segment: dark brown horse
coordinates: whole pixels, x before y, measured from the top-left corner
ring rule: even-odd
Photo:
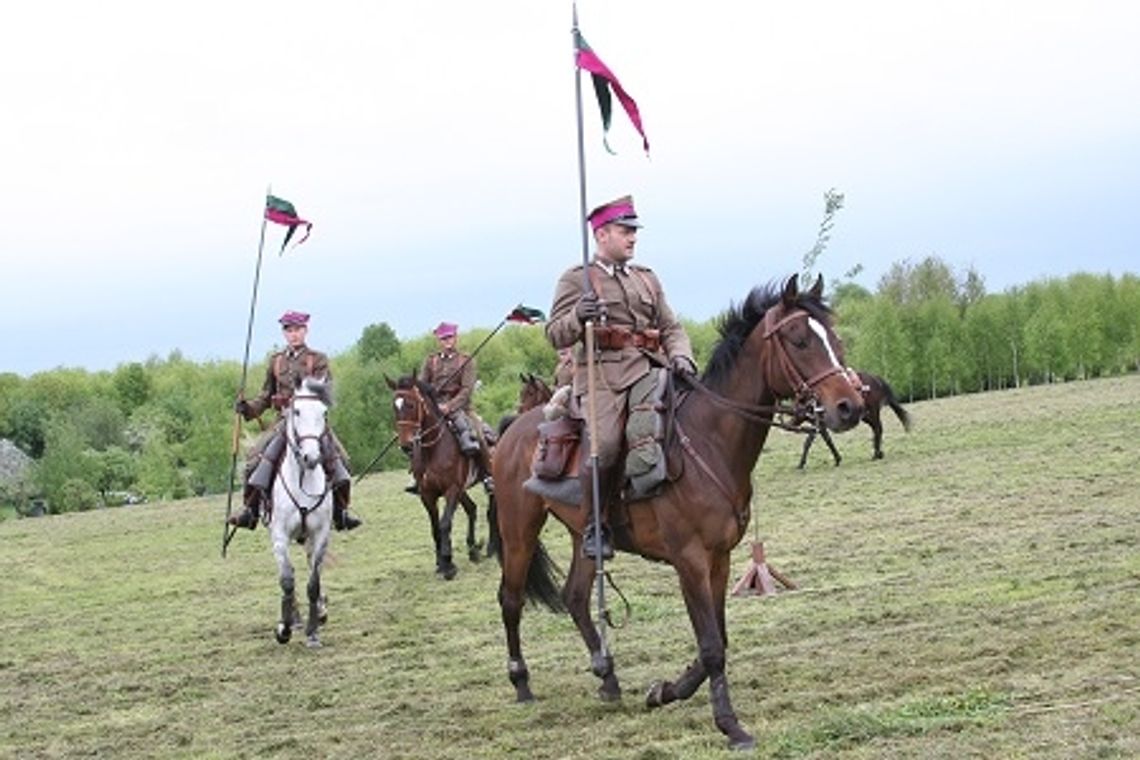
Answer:
[[[466,491],[478,482],[476,467],[462,452],[440,409],[433,389],[413,374],[394,381],[384,378],[394,393],[393,401],[399,446],[411,456],[412,472],[417,484],[421,501],[429,517],[436,554],[436,572],[448,581],[458,572],[452,558],[451,531],[457,505],[462,505],[468,517],[466,544],[469,558],[473,563],[480,559],[483,546],[476,538],[477,507]],[[488,519],[490,527],[488,554],[497,553],[498,543],[494,494],[489,492]],[[439,512],[438,501],[441,496],[445,501],[443,513]]]
[[[881,419],[881,409],[885,403],[897,416],[905,431],[909,432],[911,423],[908,413],[898,400],[888,382],[884,378],[868,372],[858,370],[857,374],[861,383],[864,401],[864,409],[862,421],[869,425],[873,432],[873,459],[883,459],[882,442],[883,427]],[[799,465],[800,470],[805,467],[809,450],[817,433],[822,437],[832,453],[836,466],[840,464],[842,458],[826,428],[814,424],[808,428]]]
[[[738,723],[729,697],[725,669],[725,605],[732,549],[740,542],[749,524],[753,473],[781,398],[814,395],[828,427],[840,431],[856,425],[862,413],[861,396],[844,375],[841,346],[831,326],[830,312],[821,301],[822,279],[808,292],[800,292],[794,275],[783,288],[758,288],[721,319],[719,340],[704,375],[679,403],[674,419],[674,436],[666,442],[670,478],[657,497],[611,507],[610,516],[616,548],[673,565],[697,641],[698,657],[674,680],[653,685],[646,699],[649,708],[688,698],[708,678],[715,723],[736,749],[753,746],[753,737]],[[580,543],[587,516],[582,506],[544,500],[521,487],[528,477],[542,411],[536,408],[519,417],[499,442],[493,471],[497,485],[502,572],[499,596],[509,652],[508,673],[519,701],[532,701],[528,669],[522,654],[519,626],[525,599],[569,611],[591,655],[592,672],[602,680],[598,695],[607,700],[621,697],[611,658],[590,616],[589,604],[594,562],[581,558]],[[561,596],[554,580],[554,568],[538,536],[550,513],[568,528],[573,542],[572,561]]]
[[[531,372],[519,374],[521,384],[516,412],[512,414],[505,415],[501,418],[497,428],[497,433],[500,438],[506,429],[518,416],[531,409],[543,405],[553,397],[553,391],[545,381]]]

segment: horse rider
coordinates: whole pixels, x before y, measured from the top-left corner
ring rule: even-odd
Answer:
[[[595,208],[587,216],[595,243],[595,252],[585,272],[580,264],[565,271],[558,280],[545,333],[556,350],[577,345],[572,390],[582,410],[588,409],[587,360],[584,343],[586,321],[595,323],[595,429],[591,432],[596,436],[603,558],[613,557],[613,550],[606,518],[607,503],[619,492],[624,470],[620,458],[630,389],[652,369],[648,355],[682,373],[694,375],[696,368],[689,338],[667,302],[660,280],[650,268],[632,263],[640,223],[631,196],[627,195]],[[584,461],[580,474],[588,522],[583,534],[582,555],[595,560],[595,531],[592,504],[592,472]]]
[[[474,357],[456,348],[458,325],[442,321],[433,331],[438,343],[438,349],[424,358],[418,377],[433,388],[437,401],[450,429],[455,433],[461,451],[479,468],[481,480],[487,490],[491,491],[490,462],[488,447],[490,433],[483,422],[471,408],[471,396],[475,389],[477,372]],[[418,494],[414,484],[404,490]],[[477,433],[472,421],[472,417],[479,428]]]
[[[229,519],[230,524],[251,529],[256,528],[262,503],[268,505],[270,490],[277,466],[286,447],[286,424],[282,412],[290,404],[297,381],[307,376],[324,377],[331,381],[327,355],[307,347],[306,342],[310,314],[287,310],[279,319],[287,347],[271,355],[261,392],[252,399],[238,398],[234,408],[246,421],[259,417],[271,406],[279,413],[276,422],[258,438],[248,454],[244,473],[243,510]],[[327,438],[322,438],[323,466],[331,484],[333,496],[333,524],[337,530],[351,530],[361,525],[361,520],[348,514],[351,480],[347,467],[347,454],[330,427]]]

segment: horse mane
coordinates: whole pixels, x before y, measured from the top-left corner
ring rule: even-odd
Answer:
[[[781,302],[784,284],[771,282],[765,285],[754,287],[740,305],[731,305],[717,320],[717,330],[720,337],[713,350],[702,379],[705,384],[712,388],[720,388],[733,371],[745,343],[752,332],[761,322],[768,310]],[[795,304],[804,309],[813,317],[830,326],[832,312],[826,304],[807,290],[800,290]]]
[[[332,384],[327,378],[312,376],[307,376],[301,382],[299,390],[316,396],[325,406],[330,408],[333,406],[332,389]]]
[[[435,388],[425,381],[413,375],[405,375],[398,378],[396,382],[396,390],[407,390],[417,389],[422,397],[429,401],[434,411],[437,416],[442,416],[440,406]]]

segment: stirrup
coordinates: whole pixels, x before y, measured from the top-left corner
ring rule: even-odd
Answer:
[[[596,560],[595,550],[596,546],[595,532],[598,527],[591,521],[587,525],[583,532],[581,551],[583,558],[592,560]],[[601,528],[601,546],[602,558],[606,561],[614,558],[614,550],[609,534],[609,528],[604,523]]]

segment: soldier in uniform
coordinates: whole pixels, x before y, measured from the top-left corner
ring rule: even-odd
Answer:
[[[631,196],[625,196],[593,209],[587,218],[594,235],[595,253],[584,273],[582,264],[565,271],[557,283],[546,334],[556,350],[576,345],[573,393],[579,400],[584,414],[588,407],[587,364],[584,344],[585,322],[595,322],[595,392],[597,461],[601,500],[603,558],[610,558],[614,552],[605,520],[607,503],[620,490],[623,468],[620,459],[629,390],[652,369],[647,352],[682,373],[693,374],[696,370],[689,338],[667,302],[659,278],[647,267],[631,263],[640,225]],[[592,506],[592,474],[585,464],[581,472],[583,504],[588,510],[589,521],[583,535],[583,554],[594,559],[596,529]]]
[[[441,410],[455,434],[462,452],[480,468],[480,477],[486,488],[490,491],[490,459],[488,450],[488,433],[483,422],[471,408],[471,396],[475,389],[477,369],[474,358],[456,348],[458,325],[442,321],[433,332],[438,342],[438,350],[424,358],[418,377],[434,389]],[[405,490],[415,493],[414,485]],[[479,426],[477,435],[475,425]]]
[[[268,363],[265,381],[259,394],[251,399],[238,398],[234,409],[246,420],[256,419],[271,407],[279,412],[278,418],[272,427],[263,433],[249,452],[244,473],[243,510],[229,519],[230,524],[251,529],[257,526],[261,504],[267,503],[276,467],[286,447],[285,422],[280,413],[290,402],[298,380],[306,376],[322,376],[331,381],[327,355],[308,347],[305,343],[310,315],[289,310],[279,318],[287,348],[273,354]],[[348,514],[351,480],[347,467],[347,455],[330,428],[328,438],[322,441],[324,468],[330,480],[334,499],[333,522],[337,530],[352,530],[361,524],[360,520]]]

